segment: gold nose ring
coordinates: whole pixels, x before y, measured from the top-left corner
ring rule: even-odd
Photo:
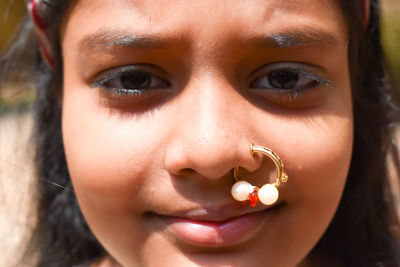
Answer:
[[[285,172],[283,163],[279,156],[269,148],[261,146],[257,146],[251,143],[251,147],[250,152],[252,156],[255,153],[260,153],[265,155],[269,157],[274,163],[276,168],[275,181],[274,183],[268,183],[259,188],[243,180],[239,176],[239,166],[234,167],[234,176],[236,183],[232,186],[231,193],[233,198],[238,201],[243,201],[250,200],[250,207],[255,207],[259,201],[265,205],[271,205],[275,203],[278,199],[279,195],[278,187],[283,183],[287,182],[288,176]]]

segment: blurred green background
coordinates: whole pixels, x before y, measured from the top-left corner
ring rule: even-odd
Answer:
[[[382,38],[388,60],[393,72],[394,78],[397,85],[400,85],[400,0],[382,0],[382,14],[383,12],[382,21]]]
[[[11,37],[16,26],[26,11],[25,5],[25,1],[21,0],[0,0],[0,54],[8,44],[10,37]]]
[[[393,76],[396,83],[400,86],[400,0],[381,0],[382,6],[382,38],[388,61],[391,67]],[[0,0],[0,55],[6,48],[8,46],[13,33],[19,21],[24,15],[26,11],[25,6],[25,1],[21,0]],[[7,90],[0,90],[0,106],[5,104],[5,100],[10,106],[13,102],[17,102],[20,100],[5,95]]]
[[[0,0],[0,56],[10,44],[13,35],[20,21],[26,13],[25,0]],[[34,97],[34,92],[25,86],[23,88],[19,85],[3,84],[3,85],[0,91],[0,115],[16,109],[24,109],[30,105]],[[14,90],[16,86],[20,90]]]

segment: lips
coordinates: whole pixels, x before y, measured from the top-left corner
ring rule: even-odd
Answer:
[[[257,210],[248,210],[235,206],[235,208],[227,209],[223,209],[222,214],[217,214],[213,209],[195,209],[184,212],[180,212],[179,216],[163,215],[157,215],[166,226],[169,231],[178,239],[190,245],[201,247],[225,247],[239,245],[249,240],[255,236],[262,226],[267,216],[272,208]],[[229,213],[238,215],[233,215],[226,219]]]

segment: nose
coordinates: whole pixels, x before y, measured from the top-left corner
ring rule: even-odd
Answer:
[[[262,161],[260,157],[253,157],[250,152],[250,147],[254,134],[254,127],[250,118],[251,114],[251,106],[245,98],[227,82],[223,81],[197,79],[197,82],[188,85],[177,99],[174,112],[177,123],[174,123],[173,136],[167,146],[164,164],[169,173],[176,175],[182,175],[192,171],[208,179],[217,179],[222,177],[232,170],[235,166],[239,166],[251,172],[259,168]]]

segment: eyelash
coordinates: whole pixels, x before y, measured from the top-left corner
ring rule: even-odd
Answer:
[[[99,78],[91,84],[91,87],[96,88],[102,88],[118,96],[130,95],[139,96],[146,93],[151,89],[165,89],[171,87],[170,83],[166,80],[155,75],[145,70],[134,67],[123,67],[118,69],[112,70],[108,72],[103,73],[100,78]],[[146,79],[142,83],[147,83],[146,86],[139,87],[133,88],[124,88],[124,83],[133,82],[133,79],[137,79],[141,76]],[[121,85],[114,85],[119,84]]]
[[[290,102],[295,100],[300,97],[305,93],[312,90],[320,85],[324,86],[331,87],[332,83],[331,81],[324,78],[320,75],[315,74],[322,71],[318,68],[307,64],[292,62],[280,62],[276,63],[273,63],[261,68],[252,75],[249,83],[250,89],[263,94],[266,93],[271,97],[271,93],[275,95],[285,102],[289,101]],[[290,84],[292,85],[287,87],[281,86],[280,88],[272,86],[273,80],[271,79],[275,79],[281,82],[290,82],[290,78],[295,78],[295,84]],[[259,86],[261,82],[263,85]]]
[[[312,72],[303,70],[305,64],[291,63],[275,63],[261,69],[262,70],[255,73],[263,71],[263,74],[257,76],[250,81],[249,84],[250,89],[261,90],[267,90],[275,93],[288,95],[289,97],[294,99],[300,96],[305,91],[313,88],[319,85],[330,86],[332,82],[317,75]],[[166,89],[171,87],[171,84],[166,80],[147,71],[137,67],[123,67],[103,73],[91,86],[95,88],[102,88],[111,93],[117,96],[139,96],[148,93],[152,89]],[[272,78],[269,76],[275,74],[275,79],[278,80],[283,81],[290,76],[289,78],[297,78],[295,85],[297,85],[299,81],[308,82],[299,87],[284,87],[278,88],[271,86]],[[124,83],[130,83],[134,78],[138,79],[141,74],[143,79],[145,77],[146,86],[142,88],[124,88]],[[259,83],[265,83],[261,87]]]

